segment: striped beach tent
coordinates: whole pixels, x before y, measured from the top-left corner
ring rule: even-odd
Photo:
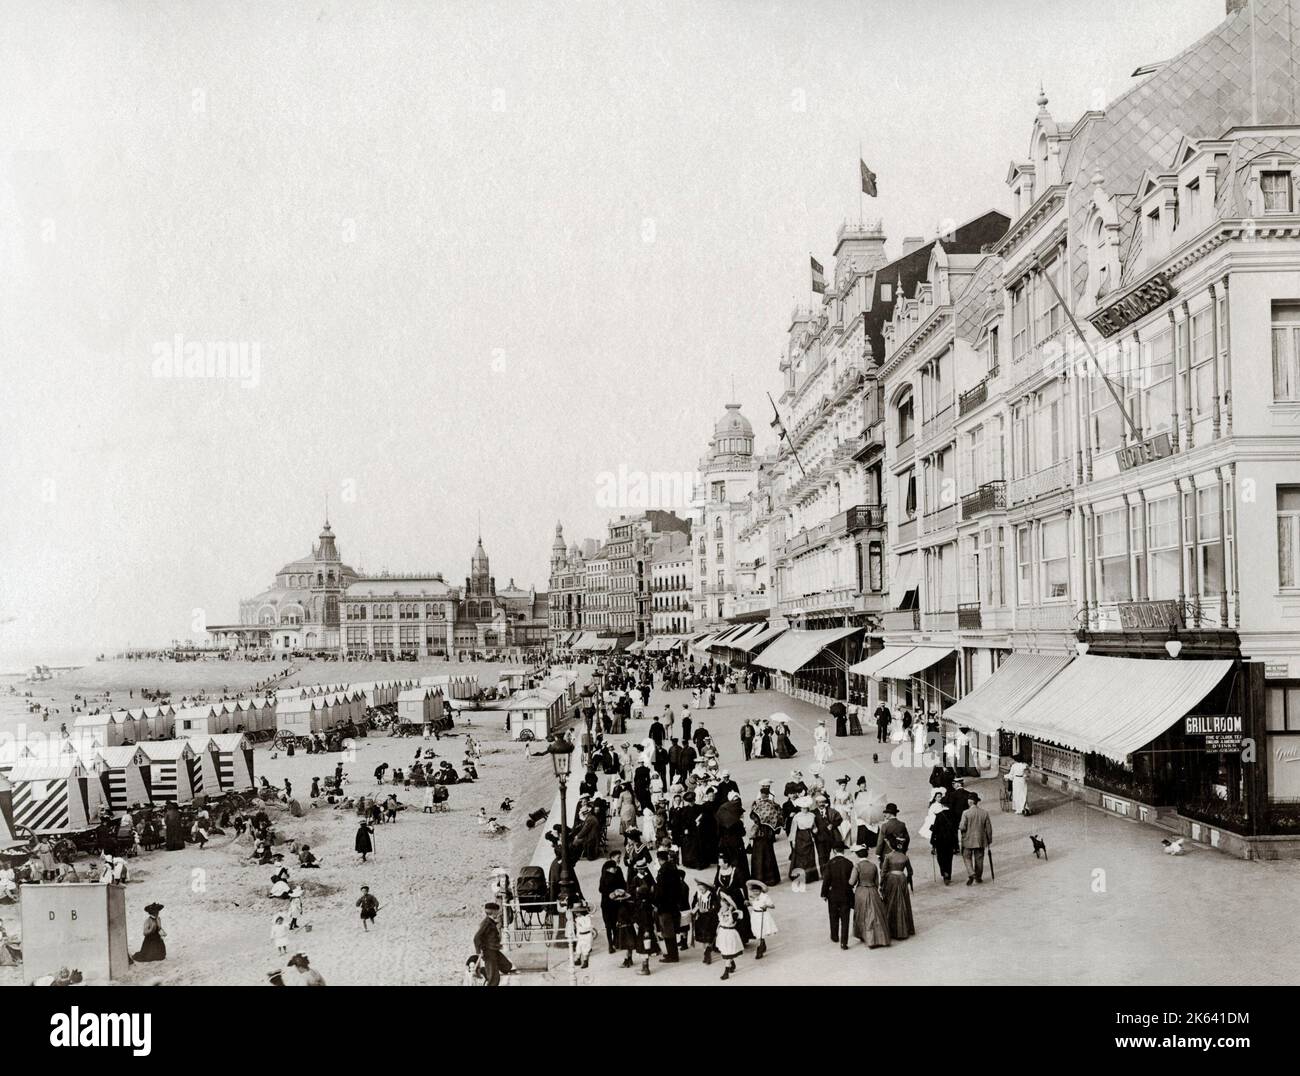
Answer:
[[[234,791],[241,791],[254,788],[254,755],[252,743],[243,733],[195,736],[191,742],[202,768],[204,794],[211,797]]]
[[[143,742],[139,745],[145,760],[144,772],[151,803],[158,805],[173,800],[179,803],[190,802],[194,794],[191,762],[197,757],[188,740],[172,740]]]
[[[28,760],[16,763],[7,777],[12,787],[13,824],[16,829],[28,828],[38,835],[62,835],[86,830],[92,826],[101,802],[98,783],[93,780],[79,761],[73,760],[67,762]]]
[[[5,776],[0,775],[0,848],[8,847],[18,842],[13,833],[13,789],[11,784]]]
[[[124,813],[134,806],[152,803],[146,779],[149,764],[147,756],[139,745],[101,748],[97,754],[99,766],[99,779],[105,801],[116,816]]]

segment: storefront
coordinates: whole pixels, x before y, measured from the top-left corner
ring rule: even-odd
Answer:
[[[787,631],[768,646],[753,662],[755,666],[772,670],[775,687],[797,698],[819,705],[829,705],[833,702],[847,700],[849,693],[850,668],[860,657],[862,627],[843,627],[831,629]]]

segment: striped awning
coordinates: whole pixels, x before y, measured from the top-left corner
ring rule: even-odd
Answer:
[[[788,630],[788,622],[779,618],[765,622],[761,627],[761,630],[747,635],[735,644],[735,649],[747,653],[753,653],[756,648],[770,643],[778,636]]]
[[[956,653],[955,647],[946,646],[917,646],[879,669],[875,675],[879,679],[907,679],[929,668],[945,658]]]
[[[1076,658],[1013,712],[1004,716],[1001,727],[1082,752],[1095,752],[1122,763],[1134,752],[1151,742],[1195,708],[1233,668],[1231,660],[1156,660],[1086,655]]]
[[[637,640],[631,644],[626,648],[626,652],[630,654],[637,654],[643,652],[646,646],[645,640]]]
[[[829,646],[861,630],[860,626],[834,629],[816,630],[795,630],[789,631],[770,645],[759,657],[754,660],[754,664],[779,671],[792,674],[807,665]]]
[[[911,646],[887,646],[864,660],[851,666],[849,671],[857,675],[879,679],[880,670],[909,653],[915,648]]]
[[[1070,656],[1027,653],[1013,653],[1007,657],[990,678],[942,712],[944,718],[961,726],[992,735],[1001,729],[1006,718],[1027,702],[1070,663]]]

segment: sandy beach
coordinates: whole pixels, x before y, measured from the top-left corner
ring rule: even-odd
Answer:
[[[530,861],[540,831],[525,828],[527,812],[554,804],[555,781],[546,758],[528,758],[525,746],[508,741],[503,716],[487,712],[430,746],[459,766],[467,730],[482,744],[478,782],[453,786],[448,812],[422,814],[423,790],[383,785],[408,806],[396,823],[375,827],[375,853],[365,865],[352,849],[358,823],[355,811],[307,806],[312,777],[326,777],[342,756],[351,796],[378,792],[373,773],[381,763],[406,769],[423,740],[374,734],[356,741],[355,756],[297,753],[291,758],[262,744],[255,751],[255,774],[278,786],[288,777],[307,811],[301,819],[271,807],[272,825],[287,839],[308,842],[323,864],[320,870],[289,870],[303,888],[305,921],[312,929],[290,934],[290,952],[305,951],[328,983],[337,985],[458,984],[489,887],[490,868]],[[266,972],[282,965],[269,935],[273,918],[285,905],[267,896],[272,868],[249,863],[250,842],[230,835],[215,837],[203,851],[193,844],[178,852],[154,851],[131,860],[127,897],[129,945],[138,949],[145,904],[160,901],[168,951],[166,962],[132,966],[123,983],[256,985],[266,982]],[[128,688],[169,687],[174,693],[238,691],[275,671],[272,663],[213,663],[103,662],[36,684],[18,686],[62,714],[50,721],[66,720],[75,695],[112,690],[114,704],[140,704],[125,698]],[[474,671],[484,685],[495,684],[502,663],[305,663],[286,683],[332,683]],[[513,811],[499,816],[511,829],[499,837],[487,837],[476,820],[481,806],[494,815],[505,797],[516,799]],[[364,933],[355,905],[361,885],[368,885],[382,904],[376,925]],[[28,718],[24,701],[4,691],[0,731],[12,733]],[[11,933],[20,931],[19,906],[0,906],[0,918]],[[20,983],[19,968],[2,968],[0,985]]]

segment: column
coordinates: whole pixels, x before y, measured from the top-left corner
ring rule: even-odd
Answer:
[[[1170,309],[1167,314],[1171,327],[1171,359],[1172,363],[1171,380],[1171,445],[1175,453],[1179,451],[1180,439],[1179,425],[1180,421],[1178,399],[1178,386],[1180,375],[1180,366],[1179,329],[1174,310]]]
[[[1233,434],[1233,422],[1231,349],[1231,324],[1230,320],[1231,306],[1229,291],[1229,278],[1226,274],[1223,280],[1223,297],[1224,301],[1223,324],[1224,339],[1223,354],[1223,394],[1227,437]],[[1233,489],[1236,489],[1234,473],[1233,478]],[[1234,536],[1234,562],[1236,557]],[[1234,563],[1234,588],[1236,583]],[[1236,512],[1233,516],[1235,529]],[[1216,338],[1216,350],[1219,343]],[[1239,623],[1239,609],[1237,615]]]
[[[1219,504],[1219,525],[1220,529],[1218,586],[1219,590],[1219,626],[1225,630],[1228,625],[1227,557],[1227,502],[1228,492],[1224,484],[1223,469],[1219,466],[1215,471],[1218,486]],[[1217,352],[1217,333],[1216,335],[1216,354]],[[1217,406],[1217,389],[1216,391],[1216,410]]]
[[[1140,438],[1144,433],[1144,427],[1141,402],[1142,403],[1141,381],[1142,363],[1140,333],[1135,329],[1132,335],[1132,361],[1129,368],[1135,375],[1130,379],[1134,382],[1133,403],[1133,423],[1137,430]]]
[[[1239,628],[1241,620],[1239,573],[1239,525],[1238,520],[1239,512],[1235,506],[1232,515],[1232,535],[1233,539],[1232,556],[1233,604],[1234,608],[1233,619],[1235,628]],[[1234,460],[1229,466],[1231,487],[1230,495],[1235,498],[1238,487],[1237,472],[1237,465]],[[1228,431],[1231,435],[1231,408],[1229,395],[1228,420]]]
[[[1185,610],[1187,597],[1186,586],[1186,514],[1182,482],[1182,478],[1175,478],[1174,482],[1176,493],[1176,506],[1178,514],[1179,554],[1179,602],[1180,610]],[[1175,417],[1177,412],[1175,407]]]
[[[1150,571],[1149,550],[1148,509],[1144,490],[1139,489],[1138,493],[1140,505],[1139,509],[1141,542],[1141,569],[1138,573],[1138,600],[1143,601],[1149,600],[1149,575]]]
[[[1191,508],[1190,523],[1191,527],[1190,544],[1192,566],[1190,579],[1192,594],[1193,616],[1193,626],[1199,628],[1201,624],[1201,604],[1200,600],[1201,590],[1199,546],[1199,517],[1198,492],[1194,474],[1189,479]],[[1191,447],[1190,428],[1189,424],[1189,448]]]
[[[1211,315],[1213,346],[1213,387],[1214,397],[1212,411],[1212,438],[1216,440],[1221,436],[1220,359],[1220,329],[1219,306],[1215,284],[1211,283],[1208,288],[1211,304]],[[1222,477],[1221,472],[1218,476],[1220,492],[1222,496]],[[1221,622],[1226,621],[1226,609]]]
[[[1095,506],[1089,505],[1087,509],[1088,513],[1088,527],[1091,540],[1090,553],[1087,560],[1087,564],[1091,583],[1092,605],[1094,610],[1099,612],[1098,565],[1097,520]]]
[[[1183,410],[1186,435],[1186,449],[1191,450],[1194,446],[1194,430],[1193,425],[1191,379],[1192,375],[1192,332],[1191,319],[1188,301],[1182,301],[1183,327],[1187,337],[1183,360],[1183,394],[1184,406]]]

